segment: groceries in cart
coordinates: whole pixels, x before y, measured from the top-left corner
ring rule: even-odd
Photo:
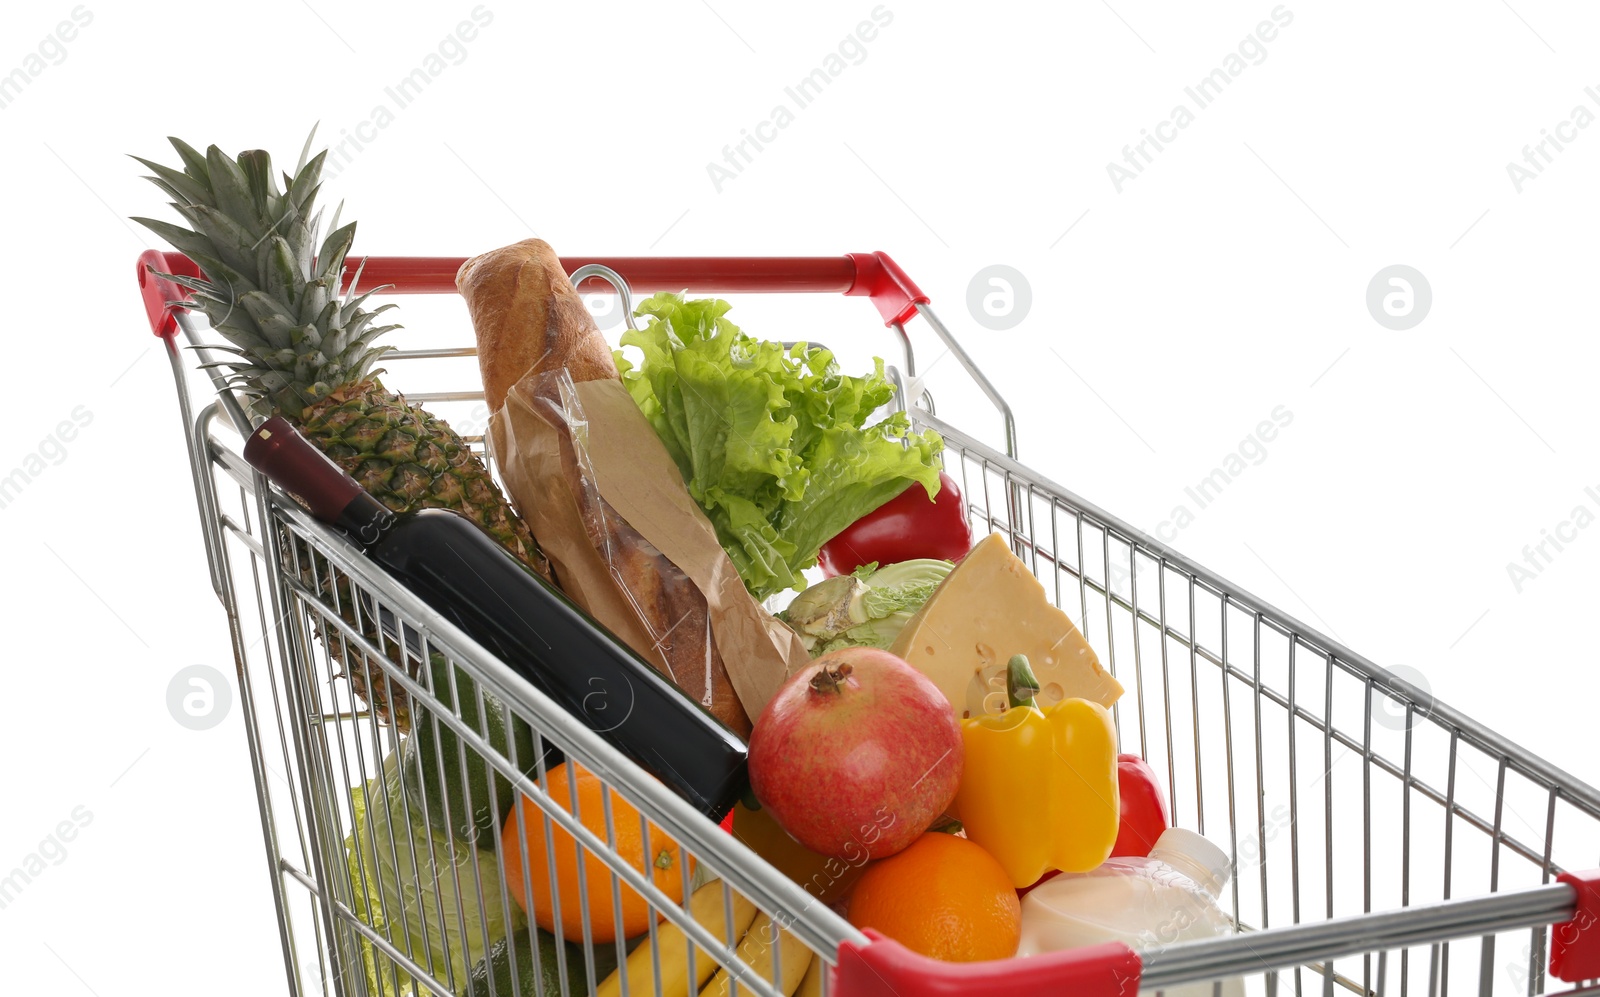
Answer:
[[[829,577],[857,572],[871,565],[891,565],[929,559],[959,560],[973,546],[973,536],[960,490],[949,474],[940,471],[937,488],[930,498],[923,492],[909,488],[860,518],[821,546],[818,561],[824,575]]]
[[[733,733],[691,702],[664,676],[611,641],[546,582],[526,570],[465,517],[435,508],[394,516],[277,415],[255,428],[244,447],[246,460],[303,501],[317,517],[340,528],[360,543],[367,555],[436,610],[485,645],[521,675],[575,715],[607,733],[615,745],[705,813],[724,814],[744,788],[744,745]],[[434,684],[432,694],[450,699],[451,685]],[[520,756],[531,766],[535,753],[530,745]],[[414,727],[410,741],[433,736]],[[448,783],[455,776],[448,768],[440,778]],[[466,696],[476,693],[469,679],[465,681]]]
[[[990,853],[966,837],[932,831],[916,838],[908,848],[869,866],[850,897],[849,915],[853,924],[878,931],[923,955],[951,962],[971,962],[1011,958],[1017,951],[1022,906],[1007,874]]]
[[[345,865],[357,917],[395,944],[427,972],[437,978],[463,980],[500,940],[527,933],[521,910],[508,899],[509,888],[492,850],[476,847],[430,825],[422,798],[406,786],[400,754],[392,751],[382,762],[376,778],[351,790],[351,813]],[[369,979],[385,981],[378,992],[398,995],[413,992],[411,974],[381,958],[371,947],[363,946],[360,954]]]
[[[894,394],[880,366],[866,378],[841,374],[828,351],[753,340],[726,319],[727,304],[659,293],[639,306],[649,325],[621,338],[643,356],[637,367],[608,345],[547,243],[529,240],[466,261],[457,279],[473,319],[491,419],[489,438],[508,487],[568,594],[616,635],[671,675],[686,692],[742,736],[787,675],[807,660],[798,638],[763,609],[759,601],[802,584],[801,572],[815,563],[822,543],[916,482],[931,490],[937,484],[939,439],[932,433],[912,434],[902,413],[868,421]]]
[[[1155,771],[1146,760],[1137,754],[1124,753],[1118,755],[1117,770],[1120,817],[1117,837],[1111,852],[1112,857],[1148,855],[1162,834],[1172,823],[1167,801]]]
[[[793,838],[814,852],[839,860],[858,863],[899,853],[949,810],[963,775],[962,734],[935,684],[893,654],[876,648],[858,647],[831,651],[794,675],[761,714],[749,746],[750,783],[758,801]]]
[[[491,421],[487,436],[513,500],[528,518],[564,592],[596,620],[649,661],[735,733],[748,737],[751,716],[804,651],[745,591],[704,516],[698,516],[673,460],[625,389],[611,349],[550,247],[541,240],[530,240],[466,261],[457,279],[472,316]]]
[[[952,810],[969,838],[989,850],[1002,865],[1017,889],[1029,887],[1049,871],[1077,872],[1091,870],[1109,858],[1120,824],[1116,732],[1108,709],[1087,699],[1072,697],[1041,708],[1036,701],[1040,688],[1026,655],[1017,654],[1007,663],[1006,710],[964,719],[961,724],[966,766]]]
[[[849,574],[835,575],[811,586],[792,599],[778,617],[796,631],[809,652],[818,656],[840,648],[861,646],[889,649],[916,611],[920,609],[953,568],[953,562],[930,557],[918,557],[881,566],[874,560],[853,569]]]
[[[448,423],[384,385],[374,364],[390,348],[379,341],[398,324],[381,322],[391,305],[365,307],[374,288],[357,294],[359,278],[345,279],[346,255],[356,234],[354,221],[324,234],[317,202],[326,150],[308,158],[310,138],[297,166],[281,187],[268,153],[254,149],[231,157],[214,145],[203,153],[174,137],[181,170],[140,158],[188,226],[144,218],[136,219],[186,255],[191,271],[164,275],[189,294],[184,304],[205,314],[214,333],[226,341],[212,350],[235,396],[242,399],[253,422],[281,415],[393,513],[443,507],[463,514],[534,571],[548,577],[548,568],[523,520],[506,499],[482,460]],[[409,730],[409,697],[403,686],[368,682],[383,671],[349,647],[331,643],[348,681],[383,720]],[[370,625],[358,620],[347,593],[324,593],[358,631],[377,636]]]
[[[501,839],[505,878],[519,907],[547,932],[561,931],[568,939],[583,938],[586,929],[597,943],[637,936],[649,928],[654,915],[646,899],[629,885],[620,887],[620,911],[608,902],[590,903],[585,919],[582,881],[603,882],[608,878],[605,864],[596,856],[579,848],[575,837],[564,829],[543,820],[536,801],[528,800],[510,810]],[[647,820],[615,790],[608,789],[595,774],[568,762],[551,768],[544,781],[544,791],[561,809],[575,817],[599,838],[612,837],[614,852],[642,873],[648,868],[652,882],[674,903],[681,903],[694,871],[694,863],[661,827]],[[555,875],[545,868],[547,855],[554,855]]]
[[[1234,933],[1234,925],[1217,902],[1233,871],[1227,854],[1203,836],[1183,828],[1168,828],[1147,856],[1113,857],[1089,872],[1059,874],[1026,894],[1021,903],[1021,942],[1017,953],[1023,956],[1120,940],[1138,950]],[[1166,988],[1167,997],[1212,997],[1217,992],[1211,983]],[[1243,982],[1236,977],[1223,981],[1220,997],[1243,997]]]
[[[1042,584],[1001,534],[994,533],[979,541],[898,635],[890,650],[934,680],[958,717],[963,719],[1002,711],[1007,703],[1008,664],[1014,654],[1025,654],[1039,683],[1036,699],[1045,708],[1068,698],[1081,698],[1108,708],[1123,694],[1122,685],[1100,664],[1099,657],[1068,616],[1050,602]]]
[[[1141,895],[1184,871],[1188,902],[1212,904],[1192,924],[1227,929],[1212,900],[1228,869],[1200,840],[1168,833],[1161,791],[1136,768],[1120,771],[1111,709],[1124,690],[1002,533],[975,538],[959,486],[942,468],[940,435],[913,429],[883,368],[846,374],[827,349],[754,338],[729,321],[727,302],[658,292],[635,310],[646,323],[608,344],[551,246],[534,238],[466,260],[455,279],[470,312],[490,419],[486,445],[507,491],[455,430],[377,380],[386,326],[346,264],[354,223],[323,236],[315,207],[324,155],[303,158],[281,185],[265,153],[203,153],[175,140],[182,170],[144,161],[190,227],[142,220],[185,254],[194,271],[168,274],[228,345],[219,364],[250,418],[245,458],[436,612],[697,809],[767,861],[825,905],[923,955],[950,961],[996,960],[1084,942],[1072,918],[1092,907],[1135,942],[1177,901]],[[306,543],[285,532],[272,555],[318,604],[307,627],[388,734],[375,777],[350,792],[346,854],[355,914],[429,976],[464,992],[727,994],[737,982],[726,957],[660,921],[660,903],[614,877],[616,862],[629,866],[784,994],[821,992],[822,965],[786,924],[703,871],[683,847],[600,776],[557,752],[511,709]],[[355,942],[376,993],[419,993],[418,982],[361,938]],[[607,845],[610,866],[552,813]]]

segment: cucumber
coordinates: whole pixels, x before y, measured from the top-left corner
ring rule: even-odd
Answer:
[[[400,747],[401,772],[408,796],[424,801],[428,825],[467,843],[490,845],[497,816],[503,822],[516,800],[513,783],[496,771],[476,748],[466,743],[440,719],[435,723],[435,710],[414,701],[411,731]],[[506,708],[500,699],[485,689],[482,694],[483,708],[479,709],[477,684],[459,668],[455,668],[455,692],[461,721],[484,737],[495,750],[511,759],[511,744],[515,742],[515,760],[525,773],[534,773],[537,761],[536,738],[527,723],[513,715],[508,736]],[[437,653],[429,659],[435,697],[446,704],[451,701],[450,664]]]

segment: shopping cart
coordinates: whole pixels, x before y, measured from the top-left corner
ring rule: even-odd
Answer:
[[[737,992],[788,997],[797,950],[706,929],[680,901],[617,855],[614,811],[606,805],[602,837],[544,794],[551,750],[587,768],[680,844],[729,907],[740,893],[802,944],[816,970],[802,985],[838,995],[1077,993],[1115,995],[1242,977],[1252,993],[1477,994],[1540,994],[1573,982],[1567,993],[1600,992],[1600,874],[1575,872],[1600,863],[1600,792],[1019,463],[1012,412],[906,275],[883,253],[824,258],[565,258],[569,270],[603,263],[636,288],[709,292],[829,292],[870,297],[903,349],[898,384],[919,384],[907,325],[919,317],[1000,412],[1003,453],[943,421],[919,387],[899,399],[916,428],[937,429],[977,530],[1003,532],[1128,690],[1115,711],[1122,747],[1146,757],[1164,778],[1175,820],[1229,849],[1236,872],[1222,900],[1239,928],[1235,936],[1146,948],[1141,957],[1117,944],[996,963],[938,964],[857,928],[665,788],[271,487],[239,457],[243,412],[225,389],[195,415],[180,330],[192,346],[205,343],[199,319],[178,305],[182,291],[153,272],[195,273],[180,254],[142,254],[137,273],[153,331],[165,341],[177,388],[213,588],[225,608],[290,993],[508,993],[470,968],[508,924],[531,944],[519,954],[565,993],[584,992],[627,947],[591,937],[589,906],[633,888],[661,919],[640,942],[657,966],[674,952],[662,939],[673,925],[699,946],[686,954],[727,968]],[[540,949],[502,888],[499,806],[490,840],[471,844],[398,835],[429,803],[388,780],[401,735],[364,712],[328,649],[333,643],[366,651],[367,681],[404,689],[436,734],[460,739],[462,776],[476,755],[520,789],[523,818],[560,826],[603,863],[605,881],[584,881],[581,935]],[[366,258],[364,281],[398,294],[453,294],[458,258]],[[401,632],[453,666],[414,675],[378,647]],[[496,749],[486,716],[531,726],[538,760]],[[407,362],[474,355],[466,346],[396,351],[384,359],[405,388]],[[409,393],[428,404],[472,402],[478,392]],[[384,626],[352,625],[352,612]]]

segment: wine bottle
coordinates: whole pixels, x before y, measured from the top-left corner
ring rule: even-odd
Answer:
[[[468,518],[450,510],[430,509],[396,515],[279,417],[272,417],[254,431],[244,447],[245,460],[298,499],[316,518],[339,529],[420,599],[496,655],[512,669],[712,819],[720,819],[747,790],[746,747],[736,735],[636,653],[618,641],[555,588],[532,573]]]

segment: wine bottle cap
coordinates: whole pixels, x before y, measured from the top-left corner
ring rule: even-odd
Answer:
[[[337,522],[349,505],[365,493],[359,484],[280,416],[274,416],[258,426],[245,443],[243,454],[247,462],[296,497],[316,518],[330,523]]]

